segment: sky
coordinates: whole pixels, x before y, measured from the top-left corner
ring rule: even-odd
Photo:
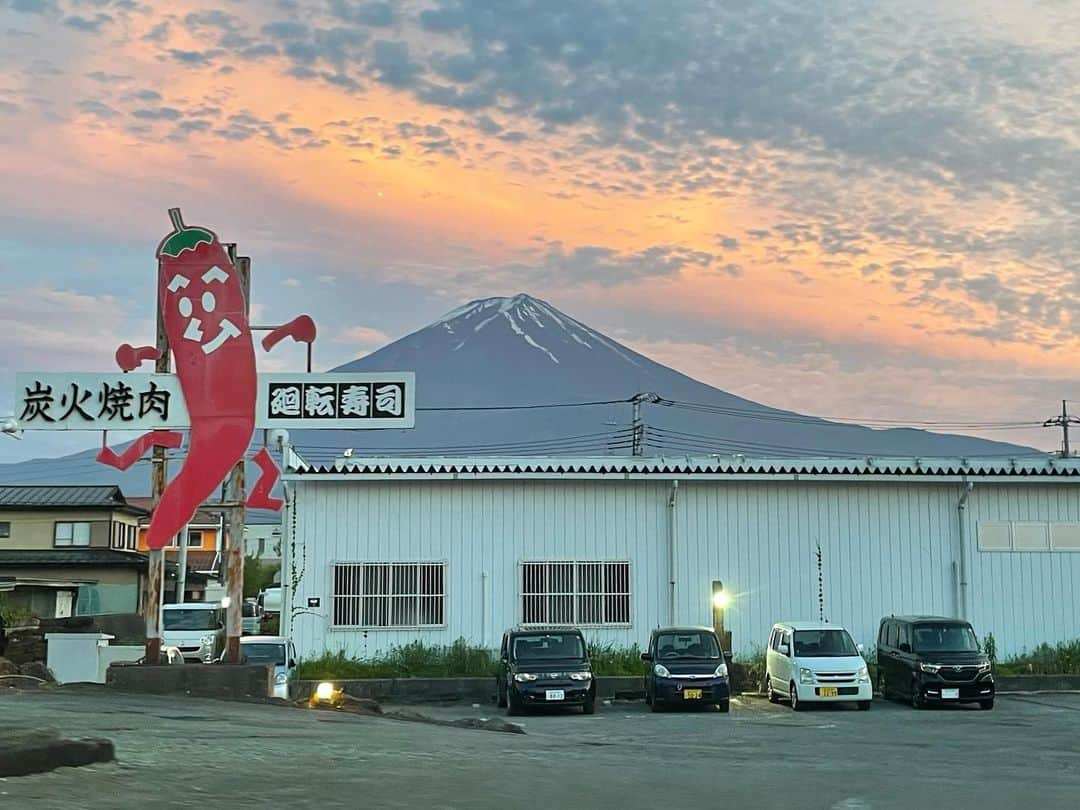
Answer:
[[[1079,400],[1077,316],[1080,287],[1080,0],[973,0],[968,3],[775,0],[500,0],[215,0],[0,0],[0,417],[11,410],[16,370],[110,370],[116,345],[153,343],[154,248],[171,229],[166,209],[180,205],[189,224],[206,225],[253,259],[253,321],[281,323],[305,311],[319,323],[316,366],[334,367],[415,330],[472,298],[529,292],[665,364],[737,395],[808,414],[929,421],[1040,421],[1060,411],[1062,399]],[[93,438],[37,432],[17,441],[0,436],[0,463],[89,446]],[[1051,428],[987,435],[1055,450],[1061,435]],[[302,368],[301,353],[287,346],[259,359],[266,371]]]

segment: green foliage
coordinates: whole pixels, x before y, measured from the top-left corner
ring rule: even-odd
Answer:
[[[7,627],[29,624],[33,620],[33,615],[30,610],[13,606],[9,604],[0,597],[0,616]]]
[[[989,632],[984,640],[983,648],[992,665],[997,665],[997,647],[996,640],[993,634]]]
[[[334,653],[326,652],[319,658],[303,661],[298,665],[297,678],[314,680],[333,680],[379,678],[436,677],[482,677],[493,676],[497,669],[495,659],[487,649],[469,644],[462,638],[448,646],[426,645],[420,641],[392,648],[384,655],[365,660],[346,657],[344,650]]]
[[[733,658],[733,663],[739,664],[743,670],[745,681],[745,688],[756,689],[763,683],[766,667],[766,654],[764,648],[754,643],[749,654],[741,654]]]
[[[1073,675],[1080,674],[1080,638],[1051,645],[1044,642],[1029,652],[1008,658],[997,663],[994,672],[1001,675],[1021,675],[1036,674],[1051,675],[1068,674]],[[987,655],[991,655],[987,644]],[[996,658],[996,644],[994,654]]]
[[[421,677],[492,677],[498,672],[499,662],[489,649],[469,644],[460,638],[449,646],[427,645],[420,641],[392,648],[382,655],[366,659],[349,658],[344,651],[326,652],[320,657],[299,662],[297,678],[308,680],[332,680]],[[640,659],[640,649],[635,645],[628,647],[596,643],[588,645],[594,673],[598,676],[611,675],[643,675],[646,666]]]
[[[636,644],[626,647],[620,647],[610,643],[603,644],[592,642],[587,645],[593,672],[598,676],[632,676],[645,674],[647,665],[640,659],[641,651]]]
[[[259,634],[266,635],[274,636],[279,635],[280,621],[280,614],[267,614],[261,617],[259,625]]]
[[[264,589],[272,585],[274,576],[278,569],[277,564],[269,564],[261,562],[256,556],[252,555],[246,557],[244,563],[243,582],[243,594],[245,598],[254,598]]]

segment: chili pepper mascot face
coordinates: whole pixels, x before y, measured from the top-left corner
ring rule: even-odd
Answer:
[[[158,247],[159,272],[158,295],[165,329],[191,423],[188,453],[182,469],[165,490],[149,526],[147,544],[153,549],[165,547],[190,519],[197,507],[214,492],[237,461],[244,458],[254,430],[257,387],[254,350],[240,278],[218,238],[206,228],[185,226],[176,213],[173,232]]]

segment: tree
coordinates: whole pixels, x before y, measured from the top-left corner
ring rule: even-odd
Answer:
[[[263,563],[254,554],[246,557],[244,567],[244,574],[243,593],[245,598],[256,598],[260,592],[273,584],[273,579],[277,569],[276,565]]]

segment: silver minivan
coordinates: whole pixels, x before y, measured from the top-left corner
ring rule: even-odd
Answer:
[[[274,666],[272,696],[276,698],[289,699],[297,661],[295,648],[291,640],[278,636],[243,636],[240,641],[241,662],[249,664],[265,664]]]
[[[204,603],[189,603],[167,604],[162,607],[162,643],[164,647],[177,647],[187,662],[212,663],[225,651],[226,636],[223,610],[218,602]]]

